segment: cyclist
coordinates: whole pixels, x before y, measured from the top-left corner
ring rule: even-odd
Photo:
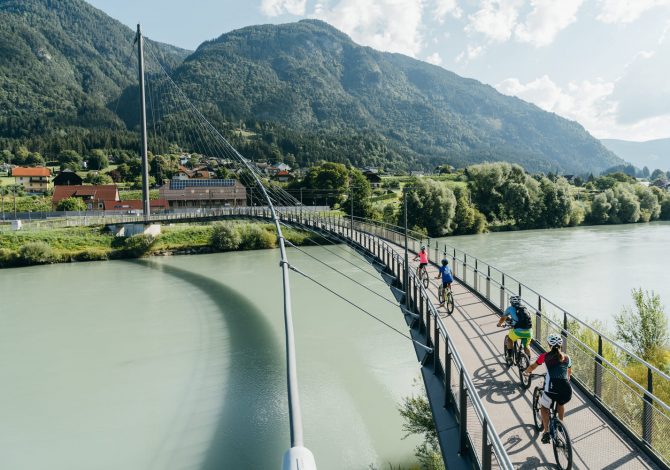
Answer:
[[[505,341],[508,357],[513,354],[514,342],[520,338],[526,354],[530,359],[530,351],[529,346],[532,339],[532,317],[522,304],[520,296],[510,296],[510,305],[500,319],[497,326],[500,327],[509,319],[513,327],[509,332]]]
[[[420,252],[413,258],[415,262],[418,258],[420,261],[420,263],[417,269],[417,275],[420,279],[420,273],[422,269],[427,273],[426,268],[427,270],[428,260],[428,253],[425,245],[422,245],[421,248]]]
[[[435,279],[442,278],[442,288],[446,295],[446,289],[450,289],[453,281],[453,277],[451,269],[448,265],[448,261],[445,257],[441,262],[442,266],[441,266]],[[444,300],[445,302],[447,297],[445,294],[443,298],[444,299],[440,306],[444,306]]]
[[[547,337],[547,341],[551,349],[549,352],[543,353],[537,358],[536,362],[529,366],[524,373],[529,374],[540,365],[546,364],[547,369],[544,390],[540,400],[542,420],[544,431],[541,442],[546,444],[550,441],[549,428],[549,411],[553,401],[557,401],[557,410],[559,419],[563,422],[564,414],[564,405],[569,402],[572,396],[572,389],[570,383],[572,362],[570,357],[562,352],[561,349],[563,342],[561,335],[553,333]]]

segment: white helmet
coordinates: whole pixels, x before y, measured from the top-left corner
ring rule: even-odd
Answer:
[[[548,335],[547,340],[548,344],[553,348],[555,346],[560,346],[563,344],[563,340],[561,335],[555,333],[551,333],[553,334]]]
[[[425,250],[426,249],[426,245],[421,245],[421,250]]]

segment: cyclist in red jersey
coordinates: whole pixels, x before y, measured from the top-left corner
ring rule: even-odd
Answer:
[[[420,263],[417,269],[417,276],[420,276],[420,272],[422,268],[425,270],[427,269],[428,261],[428,253],[425,245],[422,245],[421,248],[420,252],[414,257],[414,262],[418,259]]]

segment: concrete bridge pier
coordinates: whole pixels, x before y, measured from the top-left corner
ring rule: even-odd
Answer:
[[[161,234],[161,224],[157,223],[150,223],[138,222],[136,223],[125,223],[109,225],[108,228],[116,237],[129,237],[142,234],[146,235],[157,236]]]

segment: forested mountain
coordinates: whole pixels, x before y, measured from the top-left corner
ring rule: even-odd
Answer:
[[[655,169],[660,169],[666,171],[670,170],[670,138],[639,142],[612,139],[601,139],[602,144],[625,160],[640,168],[647,167],[651,172]]]
[[[378,159],[400,159],[422,165],[448,162],[456,166],[488,160],[506,160],[519,163],[532,171],[552,171],[582,173],[601,170],[622,162],[577,124],[544,111],[519,99],[502,95],[492,88],[477,81],[460,77],[439,67],[398,54],[383,53],[354,43],[348,36],[320,21],[306,20],[291,24],[252,26],[235,31],[203,44],[175,71],[176,80],[199,105],[214,103],[222,115],[229,119],[271,121],[303,135],[327,139],[357,136],[383,143],[384,152]],[[360,156],[348,151],[342,158],[356,161]]]
[[[123,89],[137,82],[137,54],[131,55],[134,31],[81,0],[0,0],[0,138],[23,138],[54,134],[55,138],[67,141],[66,135],[73,134],[81,136],[84,130],[101,129],[123,131],[125,126],[115,113],[115,103]],[[168,45],[156,44],[162,61],[169,67],[177,66],[190,52]]]
[[[158,58],[197,106],[250,158],[294,160],[303,165],[322,159],[393,169],[426,169],[445,162],[456,166],[485,161],[505,160],[522,164],[529,171],[573,173],[596,172],[623,162],[578,125],[513,97],[503,96],[491,87],[406,56],[384,53],[355,44],[349,37],[321,21],[307,20],[296,23],[246,27],[203,44],[193,53],[162,44],[154,44]],[[12,147],[18,142],[50,155],[69,147],[81,152],[93,148],[136,148],[137,97],[136,88],[136,54],[131,54],[134,31],[80,0],[0,0],[0,148]],[[175,140],[184,145],[183,131],[174,133]],[[250,133],[237,132],[242,124]]]

